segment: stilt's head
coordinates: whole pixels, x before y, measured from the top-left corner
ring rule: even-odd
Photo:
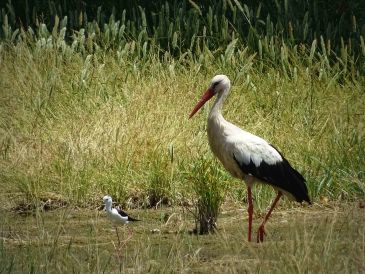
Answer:
[[[103,197],[103,200],[107,209],[110,208],[111,208],[112,204],[112,200],[111,196],[107,195]]]
[[[217,75],[212,78],[212,79],[208,88],[194,108],[191,113],[189,117],[190,118],[210,99],[215,95],[221,93],[226,92],[227,94],[231,87],[229,78],[225,75]]]

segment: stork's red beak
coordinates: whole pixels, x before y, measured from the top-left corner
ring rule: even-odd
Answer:
[[[208,89],[203,95],[200,100],[196,105],[189,116],[189,119],[194,116],[194,115],[208,100],[214,96],[214,91],[212,89]]]

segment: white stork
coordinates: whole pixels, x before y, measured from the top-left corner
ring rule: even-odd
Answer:
[[[211,110],[208,117],[207,133],[210,146],[212,151],[231,175],[245,181],[248,189],[248,241],[251,241],[253,208],[252,197],[252,187],[255,181],[271,185],[278,193],[269,210],[259,228],[257,234],[257,242],[262,242],[265,234],[264,226],[280,198],[284,194],[292,200],[299,202],[305,201],[311,204],[305,181],[302,175],[292,167],[279,151],[263,139],[239,128],[231,123],[225,120],[221,113],[222,105],[229,93],[231,87],[229,78],[224,75],[216,75],[211,81],[209,87],[192,111],[189,117],[190,118],[211,98],[216,95],[217,97]]]

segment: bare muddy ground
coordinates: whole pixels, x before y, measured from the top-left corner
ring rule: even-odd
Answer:
[[[218,272],[241,273],[247,272],[304,273],[357,273],[365,271],[365,209],[362,203],[336,204],[324,206],[316,204],[310,207],[298,207],[276,210],[267,226],[267,239],[263,244],[247,243],[247,216],[245,208],[239,209],[226,205],[219,218],[217,234],[200,236],[190,233],[194,226],[192,215],[182,208],[169,208],[141,210],[131,210],[130,214],[143,220],[125,227],[119,227],[120,242],[119,244],[113,227],[102,210],[84,210],[67,207],[47,212],[36,211],[34,214],[22,216],[9,210],[1,210],[0,239],[0,272],[76,272],[171,273],[197,273]],[[258,227],[261,216],[256,215],[254,228]]]

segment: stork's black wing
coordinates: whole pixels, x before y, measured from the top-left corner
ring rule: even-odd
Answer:
[[[283,160],[273,163],[275,164],[268,164],[263,158],[259,165],[256,165],[251,159],[249,163],[245,163],[242,161],[238,161],[234,155],[232,155],[242,171],[246,174],[250,174],[260,180],[285,191],[293,195],[296,201],[300,202],[305,201],[311,204],[308,194],[308,190],[305,181],[304,177],[296,170],[295,170],[279,151],[271,145],[281,156]]]

